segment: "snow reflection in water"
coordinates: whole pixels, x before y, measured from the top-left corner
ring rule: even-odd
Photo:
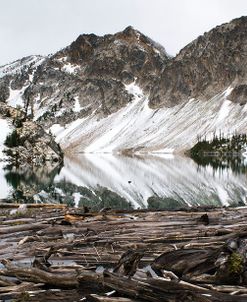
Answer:
[[[55,178],[55,183],[63,179],[76,185],[86,187],[93,190],[99,186],[105,187],[123,197],[130,202],[136,207],[144,207],[148,206],[148,200],[151,196],[154,203],[155,201],[163,202],[173,200],[185,205],[209,204],[216,205],[242,204],[246,202],[247,191],[246,174],[238,174],[229,169],[222,169],[214,170],[211,166],[204,167],[198,166],[192,159],[178,156],[147,156],[131,157],[117,156],[109,154],[87,154],[72,158],[65,158],[65,164],[60,173]]]
[[[66,202],[71,204],[92,206],[96,208],[104,206],[129,208],[129,203],[134,207],[167,208],[184,207],[188,205],[245,205],[247,195],[246,170],[241,167],[238,172],[223,166],[217,170],[209,166],[204,167],[196,164],[192,159],[179,156],[139,156],[131,157],[108,154],[81,154],[74,157],[66,157],[62,169],[57,168],[51,169],[51,167],[46,171],[44,167],[36,171],[20,173],[17,178],[18,170],[11,174],[0,169],[1,184],[0,197],[6,199],[6,179],[18,189],[29,192],[29,197],[34,195],[34,201],[43,201]]]

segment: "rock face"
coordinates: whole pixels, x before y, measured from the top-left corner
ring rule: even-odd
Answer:
[[[125,85],[135,81],[148,92],[151,89],[154,79],[159,76],[169,59],[164,49],[156,43],[131,27],[128,27],[122,32],[112,35],[107,35],[103,37],[98,37],[92,34],[79,36],[72,44],[54,55],[46,59],[37,69],[34,73],[32,82],[26,89],[24,95],[26,109],[30,112],[36,111],[36,118],[41,122],[50,124],[63,121],[67,123],[76,119],[76,118],[85,116],[93,112],[103,117],[117,111],[128,104],[132,99],[131,95],[126,92]],[[42,115],[42,111],[45,106],[47,109],[47,113]]]
[[[247,65],[247,17],[243,17],[217,27],[187,45],[176,57],[172,58],[165,52],[164,48],[130,26],[117,34],[100,37],[93,34],[79,36],[71,45],[48,57],[31,56],[0,68],[0,100],[11,106],[22,106],[27,116],[57,135],[57,142],[61,143],[62,147],[70,152],[130,152],[183,151],[192,147],[196,142],[198,136],[209,136],[218,131],[225,133],[233,132],[242,133],[247,131],[246,105]]]
[[[169,63],[164,70],[160,78],[153,87],[150,99],[153,107],[161,106],[166,104],[173,106],[183,100],[191,98],[199,98],[208,99],[221,92],[231,85],[236,86],[247,82],[247,17],[242,17],[217,27],[199,37],[184,48],[180,52],[175,58],[171,59]]]
[[[231,101],[239,103],[241,105],[245,105],[247,102],[247,85],[245,84],[241,84],[236,86],[235,86],[230,95],[229,98]]]
[[[24,113],[18,109],[16,109],[5,104],[1,104],[0,111],[0,118],[6,118],[12,122],[13,126],[13,132],[9,134],[6,139],[6,146],[5,153],[10,157],[10,161],[15,165],[43,165],[46,161],[53,162],[61,162],[63,157],[62,152],[58,144],[56,144],[53,137],[45,132],[41,126],[30,120],[27,120]]]

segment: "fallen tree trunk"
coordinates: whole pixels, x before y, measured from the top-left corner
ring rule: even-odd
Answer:
[[[137,298],[143,300],[153,302],[159,302],[161,301],[166,302],[183,301],[206,302],[246,302],[247,297],[233,296],[222,293],[215,291],[204,289],[199,289],[191,285],[187,284],[170,281],[161,280],[153,279],[149,279],[144,281],[132,280],[125,277],[120,277],[107,271],[104,275],[104,284],[110,288],[114,289],[118,292],[133,298]]]
[[[0,274],[6,276],[13,276],[17,278],[17,279],[21,281],[25,281],[37,283],[42,283],[47,285],[54,286],[60,288],[73,288],[78,287],[79,283],[77,279],[77,275],[76,271],[70,272],[66,272],[57,274],[55,273],[49,272],[36,268],[22,268],[18,267],[8,264],[5,269],[0,270]]]
[[[21,213],[16,216],[10,215],[11,207],[4,207],[0,206],[0,259],[9,259],[0,270],[0,276],[16,277],[17,283],[0,277],[0,285],[6,290],[2,293],[8,297],[18,293],[26,282],[45,285],[45,286],[64,290],[71,288],[78,291],[87,289],[88,299],[109,299],[124,299],[146,301],[197,301],[201,302],[216,301],[247,301],[247,290],[244,281],[244,277],[246,273],[244,244],[247,239],[247,208],[235,209],[208,209],[206,222],[200,217],[205,217],[205,210],[171,212],[167,211],[150,212],[146,211],[109,211],[98,213],[81,213],[81,209],[69,209],[65,207],[30,207],[29,211]],[[231,269],[241,278],[231,279],[222,268],[221,259],[225,263],[232,263]],[[155,276],[150,277],[150,272],[144,271],[150,264],[156,272],[160,270],[160,277],[165,272],[165,278],[160,279]],[[100,290],[105,286],[107,290],[113,289],[117,291],[117,297],[105,297]],[[233,240],[237,240],[237,249],[233,250],[230,244],[225,250],[226,245]],[[131,278],[127,278],[122,275],[127,274]],[[217,272],[220,267],[221,275]],[[113,274],[109,272],[115,270]]]

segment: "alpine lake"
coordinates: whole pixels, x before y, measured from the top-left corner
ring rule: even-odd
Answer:
[[[48,164],[43,166],[17,168],[9,166],[2,162],[0,166],[0,196],[1,202],[43,203],[61,203],[77,207],[87,207],[93,210],[99,210],[103,208],[122,209],[142,208],[153,209],[164,209],[173,210],[182,208],[202,206],[244,206],[247,201],[247,163],[245,158],[233,158],[224,161],[220,161],[213,158],[206,158],[197,162],[188,157],[165,154],[129,156],[106,154],[79,154],[72,157],[65,157],[63,165]]]

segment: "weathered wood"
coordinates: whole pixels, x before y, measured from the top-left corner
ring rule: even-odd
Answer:
[[[30,291],[36,289],[38,287],[42,286],[43,284],[38,283],[38,284],[27,282],[22,282],[21,284],[9,286],[0,287],[0,299],[2,293],[13,293],[17,292]]]
[[[10,234],[27,231],[31,230],[34,231],[40,230],[47,227],[44,223],[31,223],[33,224],[28,223],[28,224],[13,226],[1,227],[0,230],[0,235]]]
[[[112,297],[100,296],[96,294],[90,294],[92,295],[87,295],[87,297],[86,297],[88,302],[142,302],[139,300],[135,300],[127,298],[117,297]]]
[[[11,209],[16,209],[19,205],[9,205],[0,207],[0,259],[6,258],[10,259],[0,271],[0,275],[16,277],[20,285],[29,282],[40,283],[57,288],[91,288],[90,297],[96,299],[95,285],[116,289],[118,298],[126,298],[134,300],[138,297],[141,301],[184,301],[196,301],[200,302],[217,301],[245,301],[247,291],[244,285],[245,265],[241,266],[240,279],[230,280],[222,269],[221,276],[217,273],[221,257],[221,252],[225,252],[225,247],[229,240],[245,240],[247,236],[247,208],[235,209],[215,209],[168,212],[170,211],[148,211],[144,210],[130,211],[108,211],[97,213],[85,213],[80,209],[69,209],[64,206],[28,206],[28,211],[15,215],[9,215]],[[165,279],[152,278],[145,273],[146,266],[152,264],[154,269],[162,271],[166,269]],[[124,256],[129,249],[133,255],[142,250],[143,257],[139,259],[129,257],[127,262],[123,261]],[[0,278],[0,285],[6,289],[16,285]],[[137,269],[137,273],[131,279],[126,278],[121,274],[133,275]],[[106,270],[115,268],[118,275],[111,274]],[[244,245],[237,253],[244,256]],[[206,296],[201,293],[210,290],[210,296]],[[202,217],[208,217],[208,224],[203,221]],[[161,300],[161,293],[167,300]],[[105,271],[103,278],[101,265]],[[175,272],[179,279],[173,278]],[[228,256],[233,253],[228,249]],[[97,268],[101,273],[94,273]],[[139,271],[138,266],[145,269]]]
[[[10,264],[5,264],[6,268],[7,269],[4,269],[0,270],[0,274],[2,275],[9,276],[14,276],[20,280],[24,280],[30,282],[38,283],[42,283],[60,288],[68,288],[72,287],[73,288],[78,286],[79,284],[77,279],[77,275],[76,271],[68,273],[63,273],[57,274],[46,271],[36,268],[22,268],[14,266]]]
[[[145,281],[141,281],[131,280],[125,277],[120,277],[108,272],[104,274],[104,284],[109,287],[116,290],[121,293],[130,297],[142,299],[145,301],[157,302],[161,301],[166,302],[183,301],[206,302],[223,302],[246,302],[246,297],[236,296],[232,296],[225,294],[205,289],[201,290],[187,284],[181,284],[176,282],[161,280],[153,279],[149,279]]]

